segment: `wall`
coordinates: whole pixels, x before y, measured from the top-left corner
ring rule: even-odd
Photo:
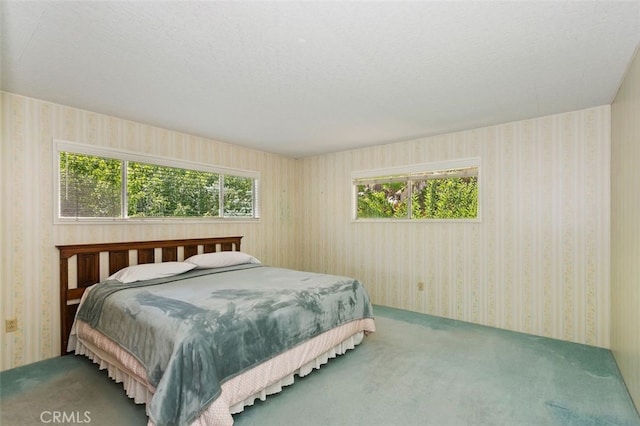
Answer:
[[[243,235],[243,250],[255,255],[266,263],[286,267],[297,267],[297,253],[295,245],[296,219],[294,197],[298,190],[298,165],[295,160],[145,125],[7,93],[1,93],[2,133],[0,173],[2,196],[1,232],[2,258],[0,264],[0,319],[18,317],[19,331],[12,333],[0,333],[1,360],[0,370],[55,356],[59,353],[58,262],[56,244],[64,244],[218,236]],[[261,212],[263,217],[259,223],[190,224],[186,223],[127,225],[53,225],[52,172],[53,157],[52,142],[54,138],[143,152],[230,167],[260,171],[262,195]]]
[[[493,326],[609,348],[609,202],[610,110],[608,106],[405,142],[296,160],[11,94],[1,92],[2,137],[0,171],[2,197],[0,283],[0,319],[17,316],[21,328],[16,333],[0,333],[1,370],[57,355],[58,351],[58,273],[56,244],[231,235],[244,235],[243,249],[273,265],[355,276],[364,282],[376,303]],[[259,223],[107,225],[53,225],[51,192],[52,178],[52,141],[56,138],[198,161],[209,159],[213,164],[261,171],[262,175],[262,219]],[[469,157],[482,157],[482,223],[352,223],[350,171]],[[425,291],[416,290],[418,281],[425,281]]]
[[[638,186],[640,182],[640,55],[637,54],[612,105],[611,112],[612,131],[611,150],[611,286],[612,309],[611,322],[611,348],[636,407],[640,408],[640,220],[640,199]]]
[[[301,218],[301,264],[304,269],[359,277],[369,290],[375,303],[481,324],[604,347],[609,347],[610,312],[609,307],[609,202],[610,106],[596,108],[404,142],[302,159],[301,205],[306,213]],[[351,221],[351,198],[350,175],[353,170],[371,169],[478,156],[482,162],[482,223],[355,223]],[[419,281],[425,282],[425,291],[417,291]]]

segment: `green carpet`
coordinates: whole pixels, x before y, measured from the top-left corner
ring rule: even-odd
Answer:
[[[328,425],[640,425],[640,418],[632,403],[611,354],[608,350],[469,324],[375,305],[377,332],[367,337],[360,346],[303,378],[296,378],[295,384],[234,416],[236,426]],[[122,388],[84,357],[68,356],[44,361],[0,373],[0,422],[3,426],[44,424],[41,420],[51,420],[54,412],[65,412],[76,424],[105,425],[145,425],[144,407],[136,405],[126,397]]]

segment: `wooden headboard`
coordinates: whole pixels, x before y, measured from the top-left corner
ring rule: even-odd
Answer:
[[[69,245],[58,245],[60,261],[60,307],[61,355],[66,354],[68,340],[80,299],[86,288],[105,279],[110,275],[132,264],[154,263],[173,261],[181,261],[195,254],[224,251],[240,251],[241,236],[234,237],[222,237],[170,240],[125,242]]]

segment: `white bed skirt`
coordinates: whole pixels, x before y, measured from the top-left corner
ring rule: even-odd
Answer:
[[[366,333],[375,331],[374,319],[360,319],[328,331],[249,370],[222,383],[220,396],[193,422],[191,426],[231,426],[233,422],[232,414],[239,413],[259,399],[264,401],[268,395],[280,392],[284,386],[293,384],[295,375],[302,377],[319,368],[333,358],[360,344]],[[108,338],[81,321],[77,321],[77,338],[75,342],[75,353],[86,356],[108,372],[109,377],[118,383],[122,383],[127,395],[138,404],[148,404],[156,389],[147,382],[144,367],[131,355]],[[148,426],[153,426],[153,422],[149,419]]]

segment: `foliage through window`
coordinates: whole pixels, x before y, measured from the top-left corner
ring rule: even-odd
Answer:
[[[355,198],[355,219],[453,219],[470,220],[479,218],[479,159],[471,159],[444,163],[435,163],[378,171],[356,172],[353,179]]]
[[[115,151],[101,155],[83,152],[73,144],[59,142],[57,151],[58,175],[59,219],[96,218],[115,219],[156,218],[258,218],[257,193],[258,174],[254,172],[227,170],[197,163],[190,163],[158,158],[156,164],[152,157],[145,157],[145,161],[138,161],[135,155]],[[88,149],[103,154],[105,149]]]

